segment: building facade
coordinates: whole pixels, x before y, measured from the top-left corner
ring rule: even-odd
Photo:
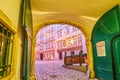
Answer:
[[[67,56],[71,56],[72,52],[74,55],[79,55],[80,52],[84,54],[86,54],[86,49],[85,38],[82,32],[75,27],[70,25],[61,25],[63,26],[58,29],[57,30],[57,43],[58,47],[57,50],[59,57],[59,59],[64,59],[65,54]]]
[[[86,53],[86,49],[85,38],[82,32],[75,27],[71,26],[72,25],[60,24],[53,24],[55,25],[51,25],[44,27],[46,28],[41,29],[37,35],[36,40],[36,59],[39,60],[60,60],[64,59],[65,53],[68,56],[72,54],[70,53],[74,53],[74,55],[76,55],[80,53],[81,52],[85,54]]]
[[[48,26],[47,26],[39,31],[38,35],[36,37],[36,59],[39,60],[52,60],[56,58],[55,52],[56,53],[57,53],[56,49],[57,51],[56,44],[56,30],[58,26],[59,25],[50,25]]]

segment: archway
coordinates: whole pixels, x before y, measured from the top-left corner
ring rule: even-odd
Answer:
[[[38,25],[37,24],[33,30],[33,39],[34,39],[32,43],[33,43],[32,50],[33,51],[32,54],[35,54],[34,52],[36,40],[35,38],[37,33],[38,33],[38,31],[46,25],[58,23],[59,24],[67,24],[72,25],[76,27],[81,30],[84,34],[87,42],[86,43],[88,55],[87,54],[88,58],[88,62],[90,63],[88,67],[89,67],[92,79],[94,76],[93,64],[92,51],[91,45],[92,47],[91,43],[90,39],[91,41],[91,37],[88,27],[87,29],[83,26],[82,26],[79,24],[78,23],[65,20],[61,20],[63,21],[48,21]],[[34,63],[32,63],[32,70],[34,73]],[[32,59],[32,62],[34,62],[34,59]],[[33,56],[34,56],[35,55],[33,55]]]
[[[106,80],[119,80],[120,78],[119,73],[120,75],[120,71],[118,71],[118,65],[120,65],[119,58],[120,60],[120,56],[116,54],[119,52],[119,51],[117,47],[119,47],[120,43],[119,42],[119,37],[113,37],[120,34],[120,9],[118,4],[117,6],[116,6],[104,14],[98,21],[95,26],[93,30],[92,37],[93,51],[94,55],[95,73],[97,78]]]

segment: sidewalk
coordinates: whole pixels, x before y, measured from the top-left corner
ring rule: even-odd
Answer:
[[[35,69],[36,79],[39,80],[85,80],[86,78],[86,74],[83,72],[75,70],[64,68],[66,67],[62,67],[63,63],[64,62],[58,61],[36,61],[35,64]]]
[[[87,76],[87,67],[85,65],[81,66],[79,65],[81,64],[74,64],[72,65],[68,65],[64,66],[66,65],[62,66],[65,67],[65,68],[74,70],[79,71],[86,73]],[[87,80],[99,80],[95,78],[93,79],[84,79]],[[88,74],[89,76],[89,73]]]
[[[68,65],[64,66],[66,65],[62,66],[69,69],[71,69],[79,71],[86,73],[87,71],[87,67],[83,64],[81,67],[80,64],[74,64],[72,65]]]

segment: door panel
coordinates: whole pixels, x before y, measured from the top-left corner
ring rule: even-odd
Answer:
[[[114,69],[115,67],[114,71],[115,69],[114,73],[115,71],[115,76],[116,80],[120,80],[120,36],[119,36],[113,40],[112,44],[112,48],[114,59]]]
[[[111,45],[111,40],[113,40],[114,36],[118,35],[119,33],[120,35],[120,9],[119,5],[117,5],[103,15],[97,22],[94,27],[92,34],[92,38],[93,54],[94,64],[95,76],[100,80],[120,80],[119,76],[120,74],[119,67],[117,66],[120,66],[119,58],[120,54],[120,48],[119,50],[120,44],[119,46],[120,42],[119,40],[120,38],[114,40],[113,43],[113,47]],[[97,43],[102,42],[103,42],[104,40],[105,44],[103,48],[102,50],[102,47],[96,46]],[[105,53],[105,55],[98,55],[102,53],[101,51],[103,50]],[[111,48],[113,48],[114,48],[113,53],[114,51],[114,56],[111,51],[112,51]],[[116,59],[114,63],[114,58]],[[114,79],[114,78],[118,78],[119,79]]]

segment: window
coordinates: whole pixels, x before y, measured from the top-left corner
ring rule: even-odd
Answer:
[[[78,44],[81,45],[82,45],[82,39],[79,35],[78,37]]]
[[[63,40],[63,45],[65,48],[66,44],[66,40]]]
[[[5,25],[4,27],[4,25],[0,23],[0,78],[1,78],[10,74],[11,68],[11,63],[13,48],[13,34],[8,28],[7,29]]]
[[[43,44],[40,45],[40,50],[43,50]]]
[[[57,38],[59,38],[59,32],[57,32]]]
[[[49,46],[48,41],[46,44],[46,50],[48,50]]]
[[[59,42],[57,42],[58,50],[59,48]]]
[[[66,27],[66,34],[69,34],[70,32],[69,27]]]
[[[60,41],[60,48],[62,48],[62,41]]]
[[[44,46],[44,50],[47,50],[47,43],[45,43]]]
[[[48,49],[50,49],[50,42],[48,42]]]
[[[58,41],[60,42],[57,42],[58,46],[58,49],[62,48],[62,41]]]
[[[69,38],[67,38],[66,41],[67,47],[70,47],[71,45],[70,41],[72,40]]]
[[[73,37],[74,43],[74,45],[77,45],[77,38],[75,37]]]
[[[51,41],[50,44],[50,49],[53,49],[53,41]]]
[[[73,27],[73,32],[77,31],[77,28],[75,27]]]
[[[62,37],[62,31],[60,31],[60,37]]]
[[[62,36],[62,30],[59,30],[57,33],[58,38],[61,38]]]
[[[52,30],[50,37],[50,39],[54,39],[54,32]]]

